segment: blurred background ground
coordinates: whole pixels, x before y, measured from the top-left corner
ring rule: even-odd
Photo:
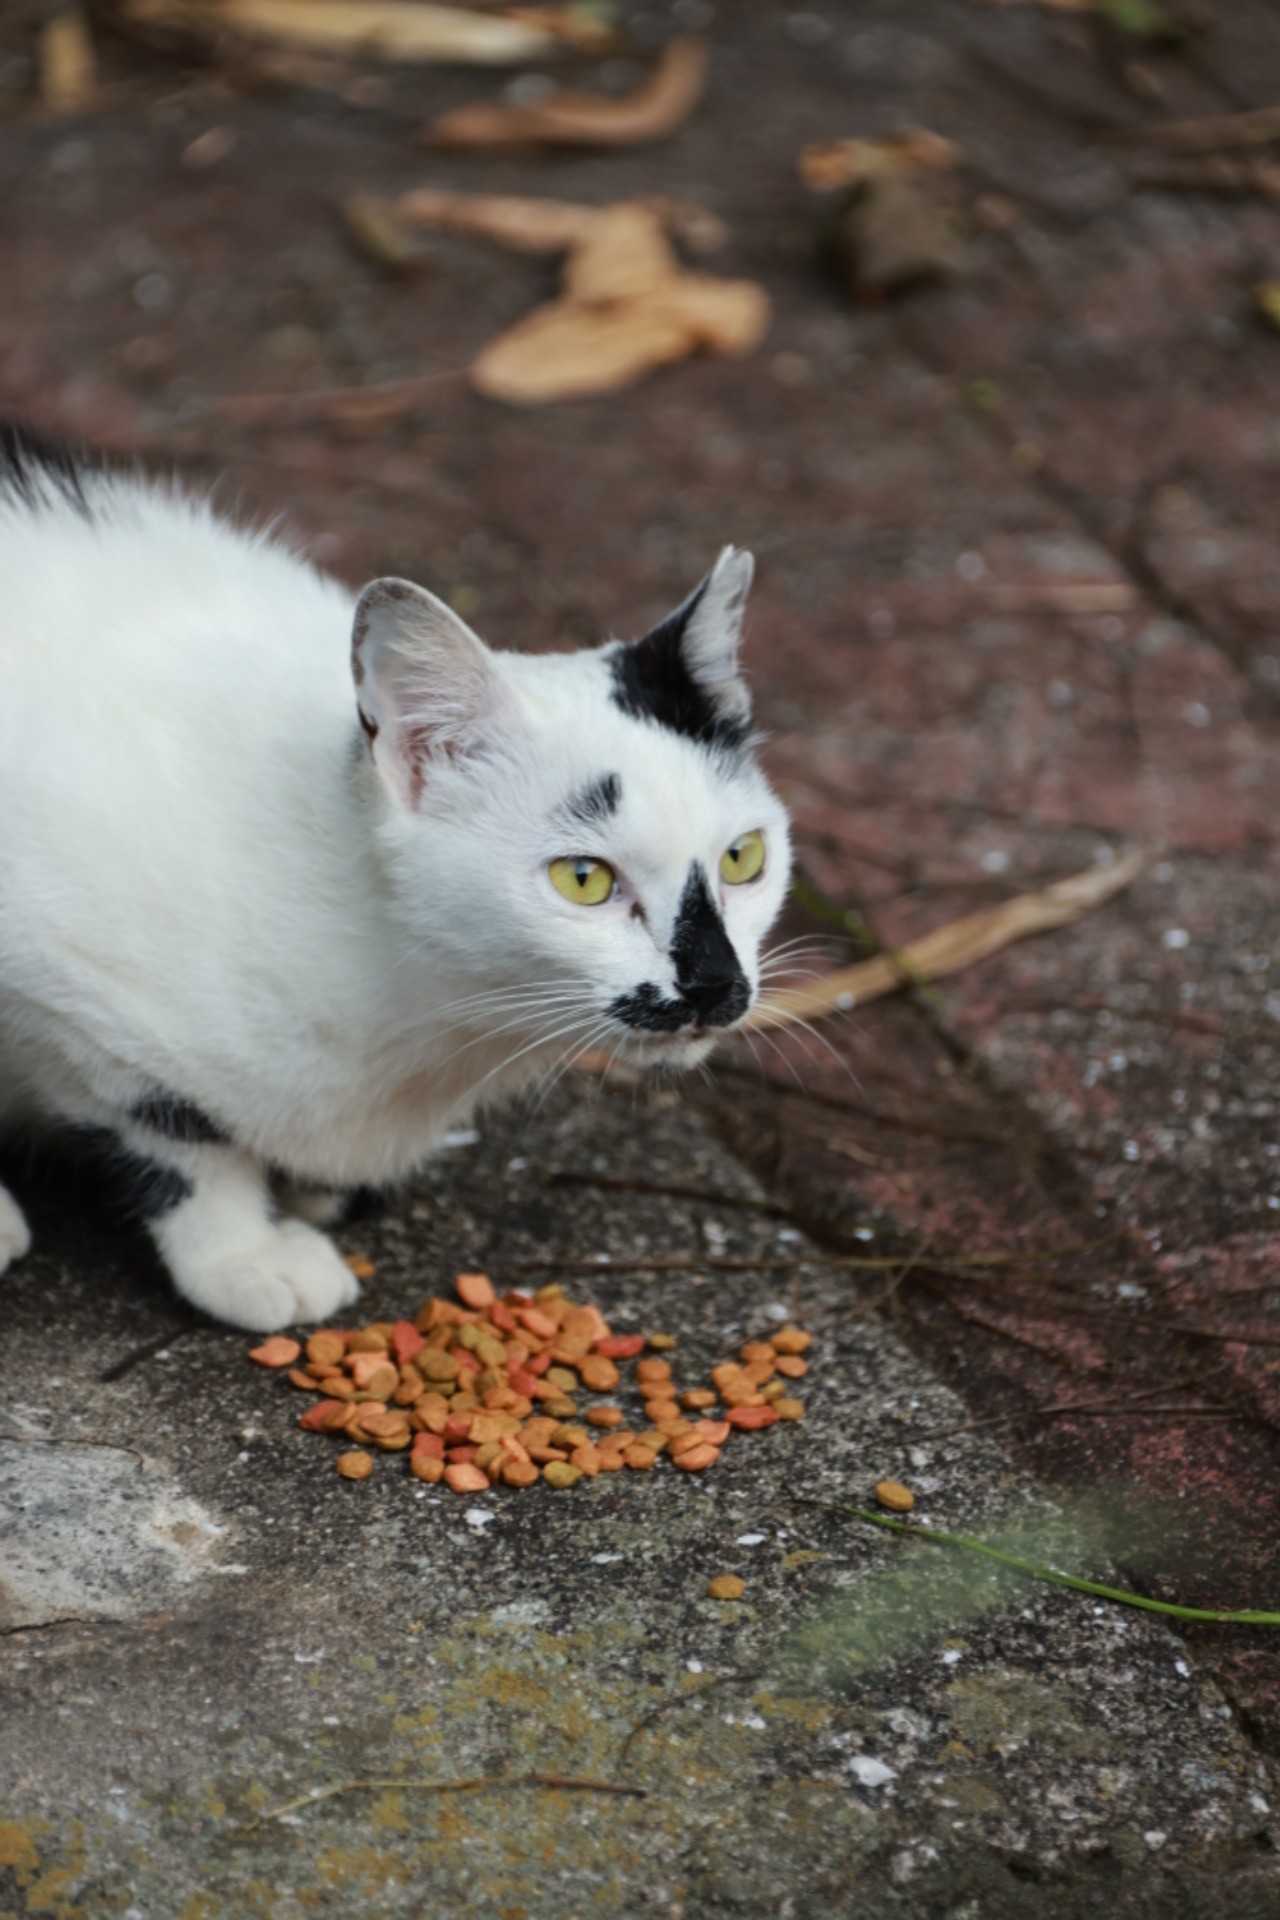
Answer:
[[[747,653],[771,768],[795,815],[807,898],[785,925],[835,964],[1143,846],[1147,871],[1103,910],[940,983],[823,1023],[824,1047],[802,1035],[727,1057],[681,1118],[683,1153],[731,1151],[814,1250],[899,1257],[891,1277],[795,1300],[876,1346],[854,1394],[831,1349],[811,1469],[851,1492],[912,1461],[877,1448],[877,1366],[914,1368],[920,1394],[962,1391],[941,1456],[970,1462],[974,1504],[944,1475],[927,1507],[937,1524],[975,1526],[1007,1485],[1123,1514],[1112,1565],[1150,1594],[1220,1608],[1276,1605],[1280,1319],[1280,544],[1277,540],[1280,230],[1271,109],[1280,99],[1280,23],[1263,0],[1218,9],[960,4],[677,5],[594,13],[610,43],[498,71],[268,53],[259,42],[92,16],[93,69],[78,107],[53,111],[40,29],[58,10],[10,7],[1,23],[0,405],[41,428],[207,483],[242,511],[284,516],[320,561],[354,582],[385,571],[422,579],[498,644],[553,648],[641,630],[688,590],[726,539],[759,557]],[[753,352],[691,358],[602,396],[519,408],[477,394],[466,373],[481,348],[557,292],[559,264],[451,233],[414,231],[422,263],[404,278],[352,242],[336,203],[426,186],[604,204],[656,195],[692,269],[764,288],[772,318]],[[1268,1871],[1267,1817],[1247,1810],[1280,1741],[1280,1662],[1262,1630],[1199,1627],[1178,1655],[1231,1726],[1217,1755],[1236,1780],[1227,1861],[1187,1815],[1167,1825],[1187,1879],[1157,1884],[1142,1821],[1117,1784],[1090,1788],[1099,1825],[1065,1848],[970,1796],[978,1879],[913,1880],[910,1795],[852,1777],[821,1841],[902,1912],[1040,1912],[1099,1890],[1189,1913],[1223,1874]],[[177,1322],[137,1250],[79,1230],[47,1202],[42,1255],[4,1282],[24,1391],[51,1435],[77,1404],[82,1437],[143,1443],[160,1389],[151,1359],[111,1386],[98,1374]],[[474,99],[543,104],[552,85],[632,95],[678,34],[710,43],[706,93],[665,140],[604,150],[451,151],[419,144],[422,127]],[[56,1807],[76,1771],[63,1741],[13,1801],[47,1827],[8,1841],[14,1911],[126,1911],[129,1870],[96,1832],[73,1873]],[[101,1687],[131,1686],[150,1628],[73,1626],[14,1636],[29,1757],[49,1685],[70,1690],[107,1742]],[[240,1366],[233,1337],[200,1332],[190,1493],[250,1534],[219,1409]],[[855,152],[861,199],[803,184],[797,162],[813,143],[886,140],[909,127],[955,143],[947,164],[884,173]],[[426,1262],[498,1257],[508,1230],[560,1242],[528,1190],[489,1223],[482,1198],[401,1269],[428,1292]],[[670,1910],[784,1912],[761,1823],[736,1870],[661,1885]],[[146,1914],[330,1910],[273,1859],[250,1906],[231,1869],[206,1907],[143,1903]],[[668,1119],[626,1094],[594,1171],[635,1180]],[[175,1618],[173,1671],[147,1712],[173,1715],[187,1652],[216,1612],[200,1588]],[[1123,1740],[1175,1758],[1138,1658]],[[80,1372],[55,1393],[40,1383],[41,1342],[63,1300]],[[1034,1765],[1044,1727],[989,1750],[1043,1813]],[[690,1203],[661,1244],[717,1246],[726,1215]],[[645,1201],[601,1187],[586,1218],[644,1234]],[[291,1499],[323,1498],[348,1552],[361,1524],[299,1465]],[[559,1545],[533,1531],[524,1551],[571,1575],[570,1508],[556,1508]],[[750,1791],[808,1778],[811,1758],[774,1752]],[[796,1913],[843,1912],[839,1895],[797,1872]],[[162,1456],[184,1486],[182,1423],[164,1414]],[[56,1830],[63,1881],[50,1892],[31,1863]],[[804,1606],[780,1589],[762,1634],[791,1631]],[[416,1832],[414,1811],[377,1829],[397,1859]],[[653,1516],[640,1564],[681,1520],[677,1501]],[[1081,1608],[1044,1601],[1050,1648]],[[562,1166],[553,1135],[532,1130],[532,1161]],[[487,1892],[476,1913],[546,1910]],[[171,1764],[130,1753],[121,1778]],[[886,1826],[864,1848],[857,1804]],[[987,1650],[1026,1677],[1025,1648]],[[1067,1880],[1028,1886],[1028,1859]]]

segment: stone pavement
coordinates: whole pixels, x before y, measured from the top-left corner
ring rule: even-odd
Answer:
[[[1267,199],[1139,190],[1153,159],[1111,137],[1150,124],[1280,99],[1280,37],[1264,0],[1221,9],[1191,51],[1138,51],[1098,23],[1032,6],[744,4],[714,24],[712,86],[704,107],[663,147],[551,161],[415,154],[411,135],[426,113],[492,87],[473,75],[398,79],[380,111],[139,72],[125,48],[112,111],[74,122],[9,121],[3,136],[19,185],[0,208],[16,292],[0,309],[0,396],[52,428],[227,478],[256,509],[285,507],[320,556],[350,578],[409,572],[442,591],[497,642],[531,647],[639,630],[685,592],[726,538],[755,548],[761,564],[748,645],[759,711],[808,878],[891,943],[1140,843],[1152,865],[1118,901],[1074,926],[721,1070],[684,1108],[567,1097],[549,1120],[493,1123],[372,1236],[378,1305],[411,1305],[463,1261],[728,1246],[808,1251],[783,1292],[775,1275],[696,1288],[644,1274],[592,1285],[606,1307],[672,1326],[692,1364],[776,1301],[828,1327],[804,1428],[747,1446],[714,1483],[674,1486],[670,1477],[490,1504],[499,1517],[474,1524],[395,1475],[342,1487],[250,1374],[241,1341],[208,1328],[104,1384],[119,1357],[179,1323],[136,1248],[45,1201],[41,1250],[5,1283],[7,1465],[35,1531],[19,1555],[6,1542],[14,1694],[5,1743],[0,1913],[1270,1913],[1280,1911],[1269,1810],[1280,1742],[1280,1660],[1264,1630],[1159,1627],[1047,1588],[973,1592],[951,1555],[898,1545],[791,1499],[795,1491],[862,1500],[883,1471],[913,1479],[939,1525],[1017,1533],[1144,1591],[1211,1607],[1280,1605],[1276,1354],[1280,1350],[1280,547],[1275,536],[1280,339],[1260,319],[1253,287],[1280,275],[1280,211]],[[767,285],[775,321],[759,355],[741,363],[699,361],[629,394],[526,415],[472,399],[456,376],[476,348],[549,288],[550,274],[457,239],[432,240],[421,282],[382,283],[352,258],[331,220],[335,191],[428,181],[603,201],[653,190],[693,194],[727,222],[710,268]],[[969,272],[881,307],[851,308],[816,263],[814,208],[794,175],[804,141],[924,124],[961,142]],[[313,1785],[399,1770],[427,1777],[541,1768],[639,1780],[646,1801],[547,1791],[453,1800],[348,1796],[247,1834],[235,1826]],[[391,379],[424,369],[447,376],[430,399],[395,422],[339,431],[318,416],[235,425],[220,396]],[[547,1187],[551,1167],[749,1192],[747,1168],[786,1215],[585,1187]],[[821,1254],[902,1253],[901,1282],[887,1291],[815,1264]],[[629,1729],[669,1698],[733,1673],[707,1702],[662,1713],[620,1758]],[[740,1570],[748,1597],[724,1608],[703,1596],[711,1572]],[[211,126],[235,132],[223,159],[184,164]],[[783,934],[854,951],[798,911]],[[665,9],[627,12],[651,38],[671,26]]]

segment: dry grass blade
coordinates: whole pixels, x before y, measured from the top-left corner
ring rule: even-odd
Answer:
[[[912,977],[931,979],[954,973],[1022,938],[1069,924],[1100,906],[1129,884],[1146,864],[1147,855],[1135,851],[1108,868],[1094,867],[1035,893],[1017,896],[997,907],[965,916],[905,946],[899,954],[886,954],[839,971],[814,984],[773,995],[759,1003],[747,1024],[753,1028],[784,1024],[794,1018],[809,1018],[859,1005],[901,989]]]
[[[404,63],[449,62],[482,65],[507,65],[557,52],[557,37],[529,24],[419,0],[305,0],[217,0],[126,0],[124,17],[139,24],[188,27],[210,31],[229,29],[279,44],[334,54]]]
[[[313,1790],[272,1808],[240,1825],[239,1832],[252,1832],[270,1822],[319,1803],[351,1794],[373,1791],[407,1791],[446,1795],[535,1787],[554,1791],[585,1792],[636,1798],[648,1797],[648,1788],[626,1783],[545,1773],[523,1775],[497,1775],[444,1780],[425,1780],[408,1777],[393,1777],[350,1780]]]
[[[385,273],[396,278],[410,278],[422,270],[426,260],[421,245],[403,221],[394,205],[372,194],[362,193],[346,197],[338,203],[338,212],[343,227],[355,249],[368,261]]]
[[[97,89],[96,63],[88,24],[82,9],[72,8],[54,15],[45,25],[40,38],[39,55],[40,96],[44,107],[54,113],[80,112],[90,105]]]
[[[428,145],[458,148],[486,148],[536,144],[566,146],[630,146],[665,138],[685,121],[702,95],[709,55],[704,41],[687,38],[672,41],[651,77],[629,95],[614,98],[564,90],[537,104],[477,102],[446,113],[424,130],[423,140]]]

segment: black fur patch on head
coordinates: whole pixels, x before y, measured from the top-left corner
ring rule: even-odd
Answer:
[[[28,509],[35,511],[57,498],[88,518],[89,506],[82,486],[79,467],[70,452],[40,435],[13,422],[0,421],[0,493],[14,496]]]
[[[163,1090],[158,1090],[135,1103],[127,1115],[131,1120],[168,1139],[185,1144],[228,1145],[232,1138],[192,1102]]]
[[[178,1170],[130,1150],[116,1133],[106,1127],[78,1127],[75,1135],[106,1167],[110,1176],[110,1198],[114,1206],[131,1219],[152,1221],[163,1216],[191,1197],[194,1191],[192,1183]]]
[[[569,822],[587,827],[601,826],[616,812],[621,802],[622,788],[621,778],[616,772],[612,772],[599,777],[566,803],[562,814]]]
[[[707,582],[703,582],[688,599],[659,625],[638,641],[618,644],[606,654],[613,680],[611,697],[615,705],[632,718],[647,719],[706,746],[739,755],[750,731],[745,720],[723,716],[687,668],[682,645],[686,626],[704,594]]]
[[[729,1025],[745,1013],[750,1003],[750,987],[712,897],[703,867],[696,861],[691,864],[675,922],[670,952],[676,975],[677,988],[698,1019],[709,1025]]]

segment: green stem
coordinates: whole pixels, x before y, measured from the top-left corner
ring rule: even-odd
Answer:
[[[981,1554],[1017,1571],[1042,1580],[1088,1594],[1183,1621],[1270,1626],[1280,1626],[1280,1613],[1255,1610],[1230,1611],[1198,1608],[1160,1601],[1065,1573],[1025,1559],[984,1542],[914,1523],[892,1520],[883,1515],[842,1503],[834,1503],[839,1509],[880,1528]]]

